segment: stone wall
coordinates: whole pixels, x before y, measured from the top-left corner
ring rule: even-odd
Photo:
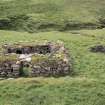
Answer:
[[[0,77],[19,77],[19,73],[20,65],[16,65],[16,63],[11,61],[5,61],[1,63],[0,64]]]
[[[66,63],[68,62],[65,62],[62,60],[57,61],[59,60],[52,60],[48,61],[50,60],[46,61],[37,65],[33,65],[31,73],[31,76],[34,76],[32,77],[37,76],[54,76],[55,77],[68,75],[70,73],[69,68],[70,70],[70,66]]]
[[[52,76],[57,77],[62,76],[69,75],[72,68],[71,65],[72,64],[69,58],[69,53],[68,55],[67,51],[64,46],[63,43],[45,43],[47,44],[37,45],[22,45],[24,44],[16,45],[4,45],[3,48],[4,54],[3,61],[1,58],[0,63],[0,77],[16,77],[25,76],[34,77],[43,76],[47,77]],[[25,60],[28,58],[22,58],[20,59],[21,54],[22,54],[26,57],[30,58],[30,61]],[[11,56],[14,55],[15,55],[15,57]],[[25,71],[24,69],[25,67]],[[14,59],[16,60],[13,60]]]
[[[9,54],[13,53],[20,54],[30,54],[35,53],[42,54],[46,54],[51,52],[51,48],[50,45],[34,45],[36,46],[28,45],[23,46],[19,45],[21,46],[5,46],[5,53],[9,53]]]

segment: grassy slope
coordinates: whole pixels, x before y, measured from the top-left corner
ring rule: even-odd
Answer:
[[[105,103],[105,55],[100,53],[95,54],[89,51],[89,47],[90,47],[97,44],[105,44],[105,29],[101,30],[84,30],[68,32],[43,32],[31,34],[27,33],[10,31],[0,31],[0,45],[4,44],[5,43],[10,43],[22,41],[30,41],[30,42],[38,40],[49,40],[53,41],[60,40],[64,41],[65,45],[69,50],[70,54],[71,55],[73,59],[74,75],[60,78],[23,78],[11,80],[1,80],[0,83],[0,105],[104,105]],[[84,23],[97,23],[100,17],[104,18],[104,12],[105,8],[104,3],[105,5],[105,0],[50,0],[0,0],[0,18],[2,18],[13,15],[26,14],[30,16],[36,22],[55,22],[61,24],[65,21],[70,21]]]
[[[105,67],[105,63],[104,58],[105,60],[105,55],[100,53],[94,54],[96,53],[92,53],[89,51],[89,47],[100,43],[105,44],[104,39],[105,41],[105,29],[101,30],[90,30],[74,31],[65,33],[61,32],[44,32],[31,34],[9,31],[0,31],[0,42],[1,44],[6,43],[10,43],[22,41],[30,41],[30,42],[38,40],[49,40],[53,41],[60,40],[64,41],[65,44],[67,48],[68,48],[73,59],[74,65],[74,75],[70,77],[69,76],[60,78],[31,78],[33,79],[28,78],[24,78],[13,80],[4,80],[0,81],[0,105],[9,105],[7,104],[14,105],[104,105],[105,101]]]
[[[86,24],[91,26],[92,25],[100,26],[100,17],[103,21],[105,14],[105,0],[100,0],[102,1],[96,0],[55,0],[34,0],[1,0],[0,3],[0,19],[8,19],[6,20],[7,22],[10,18],[10,17],[14,18],[18,16],[19,16],[17,20],[15,18],[15,22],[12,18],[12,29],[17,30],[26,30],[30,32],[32,31],[33,32],[37,30],[44,29],[51,27],[51,29],[56,30],[66,30],[67,28],[70,29],[77,24],[78,24],[84,27]],[[29,19],[24,20],[23,17],[20,16],[21,15],[28,15]],[[65,27],[67,23],[68,25],[69,23],[70,27]],[[50,24],[54,24],[52,26],[52,28]],[[77,29],[79,27],[81,27],[77,25]],[[10,28],[10,26],[6,28]]]
[[[0,3],[0,10],[1,14],[0,17],[2,17],[11,15],[26,14],[32,15],[37,21],[41,19],[49,21],[63,21],[63,19],[67,20],[85,22],[96,22],[99,17],[104,15],[104,13],[103,13],[105,9],[104,4],[105,4],[105,0],[100,1],[96,0],[55,0],[44,0],[46,1],[40,0],[19,0],[21,1],[15,0],[1,0]]]

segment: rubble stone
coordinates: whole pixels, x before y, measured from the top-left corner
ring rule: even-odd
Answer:
[[[26,76],[33,77],[43,76],[46,77],[53,76],[55,77],[69,75],[70,72],[72,68],[71,69],[72,63],[71,63],[69,55],[65,47],[64,48],[64,44],[59,42],[55,43],[47,42],[48,43],[40,44],[35,44],[37,45],[31,44],[27,44],[29,43],[23,44],[24,43],[9,45],[4,45],[3,48],[3,53],[0,57],[0,77],[7,77],[7,78],[24,76],[25,74],[24,72],[28,71],[28,75]],[[27,57],[32,59],[30,61],[30,62],[27,61]],[[24,54],[24,58],[23,58],[19,56],[23,56]],[[25,71],[23,70],[25,67]]]
[[[97,53],[98,52],[105,53],[105,46],[101,45],[98,45],[94,46],[90,48],[91,52],[96,52]]]

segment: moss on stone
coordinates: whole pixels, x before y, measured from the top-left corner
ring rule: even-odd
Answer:
[[[12,54],[6,55],[1,54],[0,57],[0,63],[8,60],[9,61],[15,61],[15,63],[18,59],[18,56],[16,54]]]

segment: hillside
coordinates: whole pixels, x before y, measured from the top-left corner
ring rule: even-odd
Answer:
[[[26,42],[30,42],[42,41],[46,40],[55,42],[59,40],[63,41],[65,46],[68,50],[71,57],[72,57],[73,71],[70,75],[62,77],[57,78],[51,77],[22,78],[12,79],[0,79],[0,105],[104,105],[105,103],[105,53],[98,52],[94,52],[90,51],[90,48],[97,45],[101,45],[105,46],[105,6],[105,0],[48,0],[0,0],[0,49],[3,44],[9,43]]]
[[[93,0],[55,0],[44,0],[46,1],[40,0],[1,0],[0,3],[0,29],[12,30],[23,31],[33,32],[44,31],[49,31],[54,30],[63,31],[81,29],[90,29],[103,28],[105,25],[105,21],[104,17],[105,13],[105,9],[104,4],[105,6],[105,1]]]

